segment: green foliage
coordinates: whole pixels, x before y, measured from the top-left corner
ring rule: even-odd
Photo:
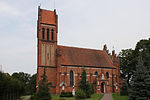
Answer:
[[[23,86],[20,81],[12,77],[8,74],[0,72],[0,100],[6,100],[14,98],[14,99],[18,99],[22,93],[23,89]]]
[[[30,86],[29,85],[30,89],[30,94],[32,94],[36,93],[36,78],[37,74],[33,74],[30,78],[29,84]]]
[[[134,71],[135,71],[136,68],[135,67],[136,57],[134,57],[134,50],[130,49],[125,49],[127,50],[122,50],[119,54],[120,60],[120,64],[121,76],[122,78],[127,80],[128,86],[129,84],[129,80],[130,80],[132,76]]]
[[[89,90],[90,94],[94,94],[94,88],[93,84],[89,84]]]
[[[129,89],[129,100],[149,100],[150,98],[150,93],[149,95],[150,91],[150,76],[148,72],[146,67],[144,67],[143,62],[141,59],[138,61],[138,65],[136,66],[136,70],[131,81],[131,85]]]
[[[36,94],[34,94],[30,96],[30,100],[36,100]]]
[[[126,82],[124,82],[123,81],[122,86],[120,89],[120,95],[125,96],[129,95],[128,94],[128,87]]]
[[[83,89],[78,89],[76,93],[75,97],[77,100],[80,99],[85,99],[86,97],[85,91],[81,90]]]
[[[130,81],[133,74],[135,70],[136,72],[136,65],[138,62],[138,57],[141,56],[143,60],[144,66],[148,68],[146,69],[150,71],[150,37],[149,39],[141,40],[138,42],[137,43],[135,49],[135,50],[130,49],[122,50],[119,55],[120,59],[120,63],[121,75],[122,78],[127,80],[128,86],[130,86],[129,79]]]
[[[150,37],[148,40],[144,39],[146,40],[141,40],[136,44],[135,53],[136,58],[137,56],[137,61],[135,62],[138,62],[138,57],[141,56],[143,60],[144,66],[147,67],[148,70],[150,70]]]
[[[92,84],[89,84],[86,78],[88,78],[86,76],[86,72],[84,69],[81,75],[81,79],[78,86],[79,91],[83,91],[85,94],[86,98],[90,98],[91,96],[94,92],[94,88]],[[77,94],[76,98],[78,96]]]
[[[60,97],[73,97],[72,92],[66,92],[62,91],[60,95]]]
[[[44,72],[42,77],[41,75],[42,79],[41,81],[40,79],[39,86],[38,84],[39,90],[37,92],[36,96],[36,100],[43,100],[41,99],[46,100],[50,100],[51,99],[51,95],[50,95],[48,86],[48,82],[46,78],[47,78],[46,74],[46,70],[44,67]]]
[[[12,74],[12,77],[16,79],[20,80],[21,84],[23,84],[23,95],[27,95],[32,94],[36,92],[36,74],[34,74],[31,76],[30,74],[22,72],[16,73],[18,72],[16,72]]]

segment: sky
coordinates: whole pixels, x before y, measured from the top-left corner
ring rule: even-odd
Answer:
[[[150,0],[54,0],[0,0],[0,66],[3,71],[11,74],[15,72],[25,72],[31,74],[36,73],[37,69],[37,26],[38,8],[39,4],[43,9],[53,10],[56,9],[59,18],[59,22],[58,43],[60,45],[71,46],[85,48],[97,49],[102,50],[105,43],[110,51],[111,52],[114,48],[117,54],[123,49],[135,48],[137,42],[142,39],[146,39],[150,38]]]

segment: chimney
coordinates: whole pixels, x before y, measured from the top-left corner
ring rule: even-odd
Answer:
[[[115,56],[115,50],[112,51],[112,56]]]
[[[104,51],[108,50],[107,49],[106,43],[103,48]]]

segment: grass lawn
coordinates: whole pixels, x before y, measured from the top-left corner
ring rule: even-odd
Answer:
[[[25,98],[27,96],[21,96],[20,98],[21,100]]]
[[[60,100],[58,99],[63,100],[76,100],[75,97],[67,97],[69,98],[65,97],[59,97],[59,95],[52,95],[52,100]],[[103,96],[103,94],[94,94],[91,96],[92,97],[84,100],[100,100]]]
[[[100,100],[103,96],[103,94],[94,94],[91,96],[92,97],[84,100]]]
[[[128,96],[122,96],[118,93],[113,93],[112,96],[113,96],[113,100],[128,100]]]

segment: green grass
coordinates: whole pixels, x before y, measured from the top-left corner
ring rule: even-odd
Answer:
[[[91,96],[92,97],[84,100],[100,100],[103,96],[103,94],[94,94]]]
[[[59,95],[50,95],[52,96],[52,100],[59,100]]]
[[[73,97],[59,97],[59,95],[52,95],[52,100],[60,100],[58,99],[63,100],[75,100],[75,98]]]
[[[75,97],[59,97],[59,95],[52,95],[52,100],[60,100],[58,99],[63,100],[76,100]],[[92,97],[84,100],[100,100],[103,96],[103,94],[94,94],[91,96]]]
[[[21,96],[20,99],[23,100],[21,99],[27,98],[25,97],[29,95],[24,95],[26,96]]]
[[[112,96],[113,96],[113,100],[128,100],[128,96],[122,96],[118,93],[113,93]]]

